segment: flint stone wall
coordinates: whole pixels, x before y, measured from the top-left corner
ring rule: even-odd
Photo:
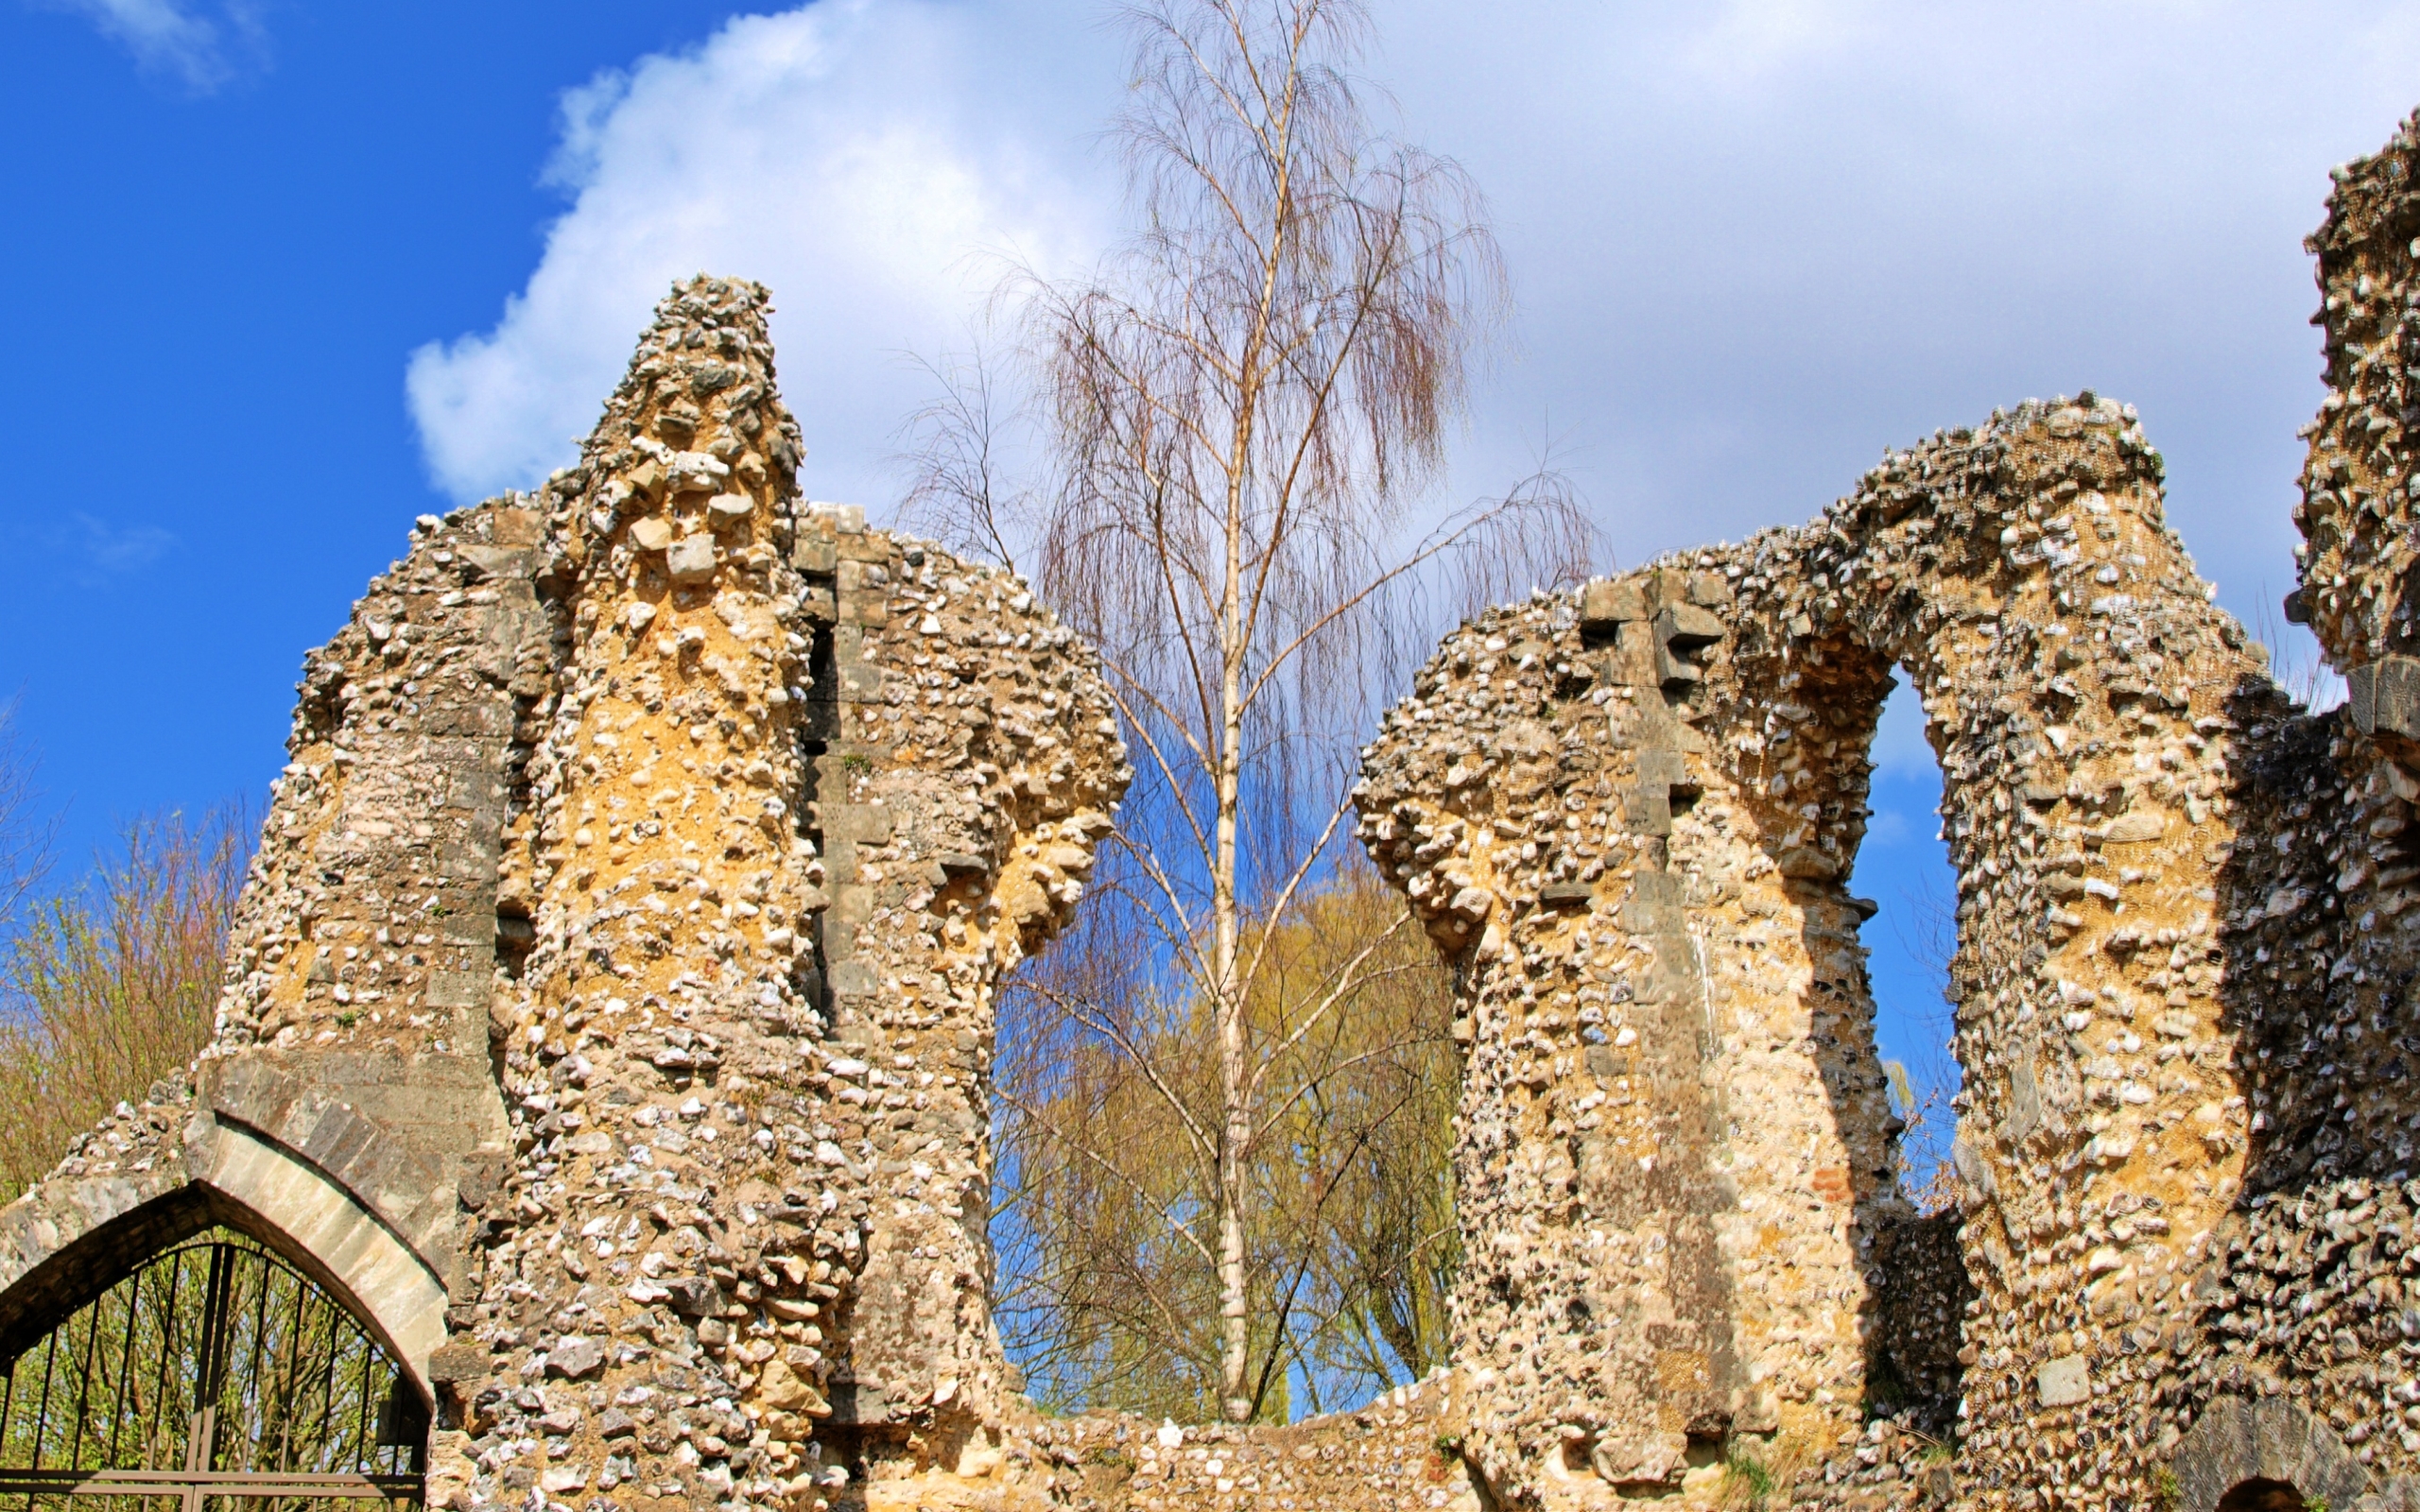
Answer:
[[[1014,1388],[988,1317],[986,1088],[994,985],[1067,917],[1128,774],[1093,659],[1011,576],[866,527],[860,512],[799,497],[797,428],[776,397],[761,288],[700,277],[667,298],[579,460],[540,490],[419,523],[408,556],[372,585],[345,629],[308,660],[292,736],[235,926],[216,1039],[191,1071],[89,1134],[55,1174],[0,1214],[0,1340],[32,1336],[160,1245],[216,1221],[249,1228],[294,1257],[381,1330],[437,1410],[429,1494],[436,1504],[821,1505],[917,1498],[920,1476],[997,1492]]]
[[[2311,539],[2294,600],[2353,687],[2349,708],[2313,717],[2284,697],[2162,521],[2161,465],[2128,408],[2092,395],[2024,406],[1893,455],[1816,522],[1491,612],[1451,637],[1366,755],[1362,837],[1463,971],[1468,1063],[1459,1152],[1466,1254],[1454,1318],[1473,1465],[1504,1502],[1581,1508],[1658,1494],[1708,1504],[1737,1492],[1742,1459],[1773,1468],[1791,1505],[2204,1506],[2262,1469],[2337,1507],[2403,1505],[2420,1486],[2420,1307],[2413,1306],[2414,982],[2420,971],[2410,703],[2414,472],[2403,439],[2420,322],[2414,128],[2377,158],[2342,169],[2319,251],[2331,380],[2297,517]],[[1894,671],[1914,680],[1945,775],[1945,833],[1958,875],[1956,1212],[1920,1220],[1901,1197],[1857,926],[1873,910],[1843,886],[1862,834],[1873,727]],[[1962,1279],[1941,1263],[1952,1222]]]

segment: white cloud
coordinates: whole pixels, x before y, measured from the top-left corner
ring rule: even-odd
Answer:
[[[54,8],[86,15],[102,34],[125,46],[144,69],[172,76],[195,94],[208,93],[230,81],[237,74],[237,55],[257,51],[262,36],[251,6],[229,4],[215,18],[179,0],[49,0]]]
[[[71,510],[45,520],[14,521],[4,532],[7,543],[22,555],[30,554],[44,562],[47,571],[83,589],[104,588],[138,574],[162,558],[177,543],[174,533],[155,525],[112,523],[81,510]],[[6,724],[6,710],[0,707],[0,725]]]
[[[2420,98],[2420,7],[2410,0],[2048,0],[2024,7],[1939,5],[1924,0],[1737,0],[1700,7],[1398,0],[1386,13],[1388,75],[1414,134],[1464,161],[1492,194],[1521,298],[1524,348],[1484,404],[1461,466],[1467,490],[1519,472],[1548,410],[1621,560],[1810,517],[1888,448],[1985,417],[1997,404],[2090,387],[2135,403],[2170,465],[2170,515],[2237,613],[2272,606],[2290,583],[2294,431],[2319,399],[2310,266],[2300,241],[2319,221],[2329,164],[2377,147]]]
[[[1700,7],[1559,0],[1391,0],[1370,71],[1392,88],[1407,133],[1466,163],[1492,196],[1521,300],[1518,352],[1485,388],[1455,479],[1464,495],[1520,476],[1549,424],[1621,560],[1812,516],[1883,452],[2021,399],[2090,387],[2135,403],[2171,464],[2170,514],[2234,610],[2251,619],[2290,584],[2294,430],[2319,398],[2309,264],[2299,240],[2319,219],[2329,164],[2376,147],[2420,95],[2420,0],[2047,0],[2022,9],[1898,0],[1725,0]],[[663,286],[702,266],[772,285],[787,393],[810,437],[809,490],[882,505],[896,488],[883,465],[895,427],[925,392],[893,354],[951,344],[987,279],[968,254],[1009,244],[1060,265],[1102,243],[1116,209],[1085,139],[1116,109],[1121,72],[1097,0],[858,0],[734,22],[700,46],[574,91],[555,175],[574,200],[495,328],[416,354],[409,386],[433,471],[459,497],[531,481],[569,455]]]
[[[701,270],[754,279],[772,288],[784,391],[806,436],[809,493],[879,504],[887,498],[884,461],[896,427],[924,395],[902,352],[934,352],[957,340],[1008,252],[1048,268],[1085,253],[1099,237],[1098,197],[1084,188],[1083,124],[1053,117],[1063,96],[1035,88],[1082,78],[1083,48],[1052,60],[1054,29],[1036,26],[1032,5],[969,9],[922,0],[859,0],[732,21],[693,51],[647,59],[571,92],[563,102],[563,141],[548,178],[572,195],[572,207],[551,229],[540,265],[492,331],[422,348],[410,359],[406,389],[434,476],[462,500],[533,482],[568,458],[616,379],[652,304],[673,279]]]
[[[164,528],[145,525],[115,526],[79,510],[69,516],[78,544],[91,569],[106,574],[121,574],[135,571],[158,559],[174,543],[174,535]]]

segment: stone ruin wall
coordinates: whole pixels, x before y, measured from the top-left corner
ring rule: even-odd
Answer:
[[[1821,1452],[1861,1432],[1877,1352],[1918,1399],[1911,1426],[1946,1436],[1959,1392],[1943,1376],[1962,1320],[1967,1474],[2013,1455],[2012,1484],[2039,1485],[2060,1433],[2133,1434],[2148,1450],[2167,1422],[2144,1399],[2154,1371],[2121,1332],[2153,1334],[2190,1309],[2185,1287],[2233,1198],[2248,1113],[2228,1105],[2231,1041],[2210,965],[2219,872],[2234,837],[2225,740],[2233,690],[2260,679],[2257,658],[2216,610],[2161,516],[2157,461],[2128,412],[2089,397],[2021,409],[1893,456],[1820,521],[1490,614],[1451,639],[1369,755],[1363,833],[1442,942],[1467,956],[1472,1040],[1459,1161],[1506,1179],[1466,1212],[1458,1334],[1505,1343],[1475,1359],[1472,1453],[1492,1483],[1577,1507],[1685,1483],[1737,1452]],[[1902,1193],[1858,927],[1872,909],[1845,889],[1867,812],[1868,746],[1895,665],[1914,679],[1945,775],[1945,828],[1960,878],[1957,1046],[1968,1074],[1958,1128],[1972,1295],[1938,1286],[1923,1314],[1880,1327],[1894,1261],[1928,1244]]]
[[[1285,1428],[1173,1430],[1114,1416],[1043,1420],[1020,1400],[987,1315],[985,1081],[998,980],[1066,919],[1128,775],[1095,663],[1016,580],[799,500],[799,433],[775,396],[761,289],[700,278],[667,299],[579,461],[539,491],[430,519],[306,671],[291,743],[233,936],[217,1037],[190,1073],[107,1120],[0,1220],[0,1349],[26,1340],[129,1259],[214,1221],[252,1228],[357,1306],[433,1396],[431,1501],[442,1506],[1608,1508],[1642,1500],[1694,1506],[2204,1508],[2256,1475],[2354,1509],[2420,1505],[2414,1060],[2420,1060],[2420,661],[2408,387],[2420,382],[2420,120],[2376,157],[2340,170],[2319,254],[2331,394],[2310,434],[2295,616],[2308,621],[2352,690],[2347,708],[2313,717],[2283,696],[2162,521],[2161,467],[2130,409],[2094,395],[2024,405],[1893,455],[1818,520],[1494,610],[1453,633],[1365,754],[1361,836],[1461,973],[1465,1079],[1457,1149],[1464,1245],[1452,1370],[1350,1414]],[[1958,884],[1956,1205],[1924,1216],[1902,1194],[1849,874],[1864,827],[1873,730],[1895,674],[1924,697]]]
[[[1459,1145],[1466,1263],[1454,1314],[1473,1466],[1507,1503],[1583,1507],[1658,1493],[1710,1505],[1737,1490],[1713,1465],[1744,1452],[1778,1470],[1777,1504],[2208,1508],[2246,1479],[2282,1480],[2339,1509],[2420,1504],[2420,1297],[2412,1297],[2416,1019],[2420,696],[2407,386],[2420,381],[2418,125],[2339,176],[2319,253],[2330,380],[2297,516],[2310,541],[2289,613],[2308,619],[2353,691],[2347,709],[2311,717],[2285,697],[2161,522],[2160,464],[2128,409],[2093,396],[2024,406],[1893,455],[1820,520],[1495,611],[1453,635],[1367,755],[1363,837],[1463,970],[1470,1052]],[[1857,925],[1870,909],[1843,888],[1861,834],[1873,726],[1894,669],[1915,681],[1945,776],[1945,833],[1959,877],[1957,1209],[1921,1219],[1901,1199]]]
[[[996,1486],[1013,1383],[989,1322],[987,1095],[993,998],[999,977],[1064,922],[1128,774],[1093,658],[1011,576],[865,527],[859,511],[799,500],[797,428],[775,397],[762,289],[700,278],[667,298],[580,459],[540,491],[420,522],[409,555],[372,585],[343,632],[309,659],[292,738],[234,931],[216,1039],[186,1078],[112,1119],[0,1221],[0,1329],[35,1332],[112,1263],[217,1220],[256,1230],[363,1311],[436,1400],[430,1496],[435,1504],[816,1505],[857,1496],[845,1478],[938,1476]],[[272,1168],[248,1182],[217,1147],[255,1153]]]

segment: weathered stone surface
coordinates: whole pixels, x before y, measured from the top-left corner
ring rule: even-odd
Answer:
[[[253,1228],[348,1296],[437,1400],[431,1498],[459,1509],[548,1494],[810,1509],[868,1477],[906,1489],[999,1453],[1018,1408],[988,1317],[986,1082],[994,984],[1067,918],[1129,773],[1092,657],[1011,576],[866,528],[860,510],[806,506],[796,490],[797,428],[775,397],[762,289],[701,278],[667,298],[579,461],[540,490],[419,524],[411,549],[308,664],[290,749],[234,931],[216,1038],[190,1078],[109,1122],[0,1224],[0,1332],[32,1329],[147,1251],[214,1220]]]
[[[2394,654],[2351,668],[2346,674],[2348,713],[2356,728],[2365,734],[2411,737],[2420,736],[2420,658]]]

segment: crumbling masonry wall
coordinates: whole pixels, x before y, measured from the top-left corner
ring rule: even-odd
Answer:
[[[1984,1202],[1964,1226],[1974,1296],[1962,1305],[1966,1442],[2031,1460],[2067,1420],[2133,1414],[2134,1393],[2039,1383],[2089,1378],[2100,1337],[2077,1302],[2138,1328],[2188,1308],[2184,1287],[2233,1197],[2246,1114],[2229,1107],[2231,1039],[2209,969],[2218,873],[2235,835],[2225,794],[2229,695],[2260,672],[2162,524],[2157,463],[2129,413],[2092,399],[2024,408],[1893,457],[1819,522],[1493,613],[1452,637],[1368,757],[1363,832],[1442,943],[1466,956],[1471,1039],[1461,1168],[1504,1173],[1492,1194],[1468,1201],[1455,1327],[1478,1376],[1472,1451],[1493,1485],[1576,1506],[1685,1483],[1755,1440],[1825,1446],[1861,1431],[1888,1250],[1911,1244],[1857,928],[1870,909],[1844,888],[1866,816],[1867,747],[1895,664],[1915,679],[1945,773],[1945,828],[1961,879],[1958,1048],[1969,1074],[1957,1160]]]
[[[164,1242],[216,1220],[248,1228],[293,1256],[385,1333],[435,1409],[430,1500],[455,1509],[499,1504],[917,1504],[919,1477],[998,1494],[1011,1387],[988,1314],[986,1082],[996,981],[1064,921],[1129,773],[1092,657],[1012,577],[867,528],[859,511],[800,499],[798,430],[776,398],[761,288],[701,277],[667,298],[579,460],[540,490],[419,524],[408,557],[374,583],[342,633],[309,660],[289,750],[235,926],[216,1038],[186,1079],[113,1119],[0,1219],[0,1338],[29,1336]]]
[[[1790,1504],[2207,1508],[2248,1481],[2278,1480],[2333,1506],[2405,1506],[2420,1494],[2420,1309],[2412,1305],[2414,978],[2420,976],[2412,820],[2420,667],[2410,651],[2414,471],[2403,441],[2420,310],[2411,127],[2378,158],[2342,169],[2319,251],[2331,380],[2298,517],[2311,540],[2295,598],[2354,691],[2347,711],[2312,717],[2283,697],[2161,521],[2160,465],[2128,409],[2092,395],[2022,406],[1893,456],[1817,521],[1493,612],[1452,635],[1367,755],[1362,834],[1464,973],[1469,1057],[1458,1157],[1466,1255],[1454,1319],[1474,1466],[1506,1502],[1579,1508],[1652,1494],[1709,1504],[1737,1489],[1724,1458],[1776,1466]],[[1863,828],[1873,726],[1894,669],[1914,680],[1945,775],[1944,830],[1959,877],[1957,1211],[1919,1219],[1893,1187],[1895,1127],[1882,1091],[1849,872]],[[1962,1277],[1941,1263],[1953,1223]]]

